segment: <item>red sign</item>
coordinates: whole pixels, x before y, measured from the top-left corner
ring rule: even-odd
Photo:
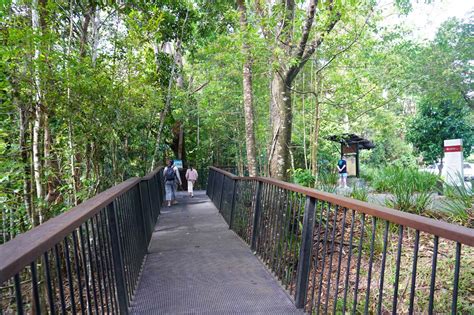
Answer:
[[[444,152],[462,152],[462,146],[460,145],[455,145],[453,146],[445,146],[444,148]]]

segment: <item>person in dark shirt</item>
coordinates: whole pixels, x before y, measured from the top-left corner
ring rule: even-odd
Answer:
[[[343,157],[341,157],[337,164],[337,168],[339,173],[339,186],[343,188],[346,188],[347,186],[347,164],[346,159],[345,161]]]

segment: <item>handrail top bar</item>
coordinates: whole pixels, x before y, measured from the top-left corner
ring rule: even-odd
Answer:
[[[0,284],[7,280],[12,276],[17,273],[47,251],[63,240],[68,235],[86,221],[112,202],[117,198],[127,192],[143,180],[150,180],[162,167],[158,167],[147,175],[141,178],[135,177],[127,180],[102,192],[65,212],[26,232],[18,235],[13,239],[1,245],[0,246]]]
[[[387,221],[434,235],[470,246],[474,247],[474,229],[469,228],[445,222],[440,220],[436,220],[418,215],[397,210],[342,196],[313,189],[271,178],[265,177],[240,177],[214,167],[209,168],[230,177],[235,180],[255,180],[274,185],[294,192],[301,193],[319,200],[331,203],[335,205],[373,216]]]
[[[163,167],[160,166],[160,167],[155,168],[154,170],[150,172],[146,175],[143,178],[142,176],[142,180],[149,180],[153,178],[153,176],[155,176]]]

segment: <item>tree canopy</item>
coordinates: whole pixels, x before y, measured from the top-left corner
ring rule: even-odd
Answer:
[[[340,147],[327,140],[329,136],[346,132],[356,133],[375,142],[376,149],[365,154],[364,161],[377,165],[403,162],[415,166],[419,153],[429,162],[439,157],[443,137],[463,137],[467,156],[473,142],[472,45],[472,20],[449,19],[441,27],[432,41],[417,42],[403,27],[386,27],[379,7],[372,1],[238,1],[170,0],[127,2],[20,0],[0,3],[0,155],[1,242],[36,225],[128,177],[142,175],[171,158],[181,159],[200,169],[210,165],[235,166],[238,172],[265,175],[291,180],[298,168],[316,177],[333,171]],[[412,10],[409,1],[397,1],[397,15]]]

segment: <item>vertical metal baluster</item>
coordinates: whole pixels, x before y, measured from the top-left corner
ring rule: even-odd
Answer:
[[[420,231],[416,230],[415,238],[414,251],[413,257],[412,274],[411,284],[410,295],[409,310],[409,314],[413,314],[414,302],[416,283],[417,265],[418,255],[419,245]]]
[[[287,219],[285,224],[286,230],[286,234],[284,239],[285,243],[284,252],[286,257],[290,257],[291,253],[291,248],[290,243],[292,235],[291,233],[292,227],[292,202],[291,191],[287,191],[286,200],[286,213]],[[283,262],[281,267],[282,279],[286,289],[288,284],[288,277],[291,261],[291,259],[289,258]]]
[[[300,210],[304,208],[304,207],[306,200],[305,196],[299,196],[298,202],[298,206],[296,210],[297,221],[295,239],[295,245],[298,241],[298,234],[300,234],[299,227],[299,223],[300,219],[304,220],[303,213],[305,212]],[[294,264],[293,273],[291,282],[295,284],[295,290],[293,291],[296,291],[297,276],[297,261],[295,258]],[[294,257],[298,257],[298,246],[294,246],[293,258]],[[301,232],[301,238],[303,238],[302,231]]]
[[[284,198],[283,215],[284,219],[282,225],[282,229],[283,229],[280,241],[281,247],[281,256],[278,260],[277,271],[278,276],[281,281],[283,285],[285,285],[284,280],[284,270],[286,263],[286,259],[282,259],[288,257],[287,252],[287,241],[289,228],[288,225],[290,216],[288,208],[289,204],[288,196],[290,191],[285,190]]]
[[[106,211],[101,211],[100,213],[104,223],[101,228],[104,236],[105,244],[105,252],[107,271],[107,275],[109,283],[109,294],[111,302],[111,310],[112,314],[116,314],[116,309],[115,286],[115,281],[113,271],[113,264],[110,250],[111,246],[110,242],[110,238],[107,227],[109,226],[110,222],[108,219]]]
[[[79,291],[79,298],[81,310],[81,314],[85,314],[85,307],[83,295],[83,289],[81,275],[80,268],[80,264],[78,252],[78,244],[77,240],[76,231],[72,231],[73,244],[74,258],[76,270],[76,273]]]
[[[275,272],[275,265],[278,253],[278,242],[277,240],[280,233],[279,229],[281,224],[280,223],[282,217],[280,214],[280,206],[281,202],[280,198],[281,192],[280,188],[276,187],[276,192],[273,199],[274,201],[274,206],[273,204],[274,211],[274,215],[273,213],[274,219],[273,226],[272,231],[273,229],[272,237],[271,241],[273,250],[272,249],[271,257],[269,257],[269,265],[271,266],[271,270]]]
[[[348,255],[346,273],[344,286],[343,305],[342,309],[342,313],[345,313],[346,309],[347,296],[349,283],[350,265],[351,264],[352,252],[353,236],[354,232],[355,216],[355,212],[356,211],[352,210],[351,223],[350,233],[349,246],[349,251]]]
[[[124,274],[123,261],[121,249],[121,239],[119,236],[117,217],[115,206],[113,202],[107,206],[107,212],[109,220],[109,229],[111,240],[113,260],[115,280],[116,280],[117,296],[119,308],[119,313],[126,313],[128,309],[128,305],[126,287]]]
[[[38,283],[37,271],[36,262],[33,262],[30,264],[31,272],[32,292],[35,314],[41,315],[41,308],[39,296]]]
[[[106,312],[108,314],[110,313],[109,304],[109,297],[108,292],[109,284],[107,280],[107,271],[106,266],[104,260],[104,249],[105,251],[103,244],[102,230],[103,222],[101,221],[100,212],[95,216],[96,218],[97,227],[98,245],[100,262],[100,266],[103,279],[104,291],[103,295],[104,295],[105,300]]]
[[[56,272],[57,270],[58,285],[59,289],[61,306],[62,314],[66,314],[66,306],[65,299],[64,286],[61,269],[60,257],[60,253],[58,244],[56,244],[54,248],[55,250]]]
[[[122,211],[124,215],[121,223],[123,228],[125,238],[123,240],[125,252],[124,261],[125,262],[124,267],[125,272],[127,281],[127,285],[128,301],[130,301],[132,297],[133,284],[132,269],[133,251],[133,247],[131,231],[130,225],[132,221],[129,200],[128,195],[124,195],[125,199],[124,208]]]
[[[232,179],[232,191],[231,208],[230,212],[229,229],[232,229],[235,213],[235,208],[237,188],[239,182],[236,180]]]
[[[358,289],[359,285],[360,269],[361,260],[362,252],[362,247],[364,235],[365,223],[365,215],[363,212],[361,215],[361,233],[358,248],[358,254],[356,272],[356,276],[354,293],[353,314],[355,314],[357,308],[358,300]]]
[[[265,211],[266,215],[266,222],[264,230],[265,232],[263,236],[263,245],[262,249],[263,253],[263,260],[268,266],[268,261],[269,253],[271,250],[271,236],[273,220],[274,219],[273,212],[273,205],[275,190],[277,188],[273,185],[269,185],[269,193]]]
[[[21,315],[24,314],[23,305],[22,295],[21,290],[21,285],[20,278],[19,274],[15,274],[14,278],[15,290],[15,296],[17,308],[17,314]]]
[[[279,187],[275,187],[275,191],[274,195],[272,199],[273,217],[273,221],[271,230],[272,232],[270,238],[271,249],[269,257],[269,264],[270,270],[275,271],[274,268],[275,256],[277,253],[277,244],[276,240],[278,232],[279,220],[280,220],[279,211],[279,207],[280,201],[279,199],[280,191]]]
[[[293,247],[293,240],[295,236],[296,231],[295,233],[296,212],[296,208],[295,204],[297,200],[295,196],[297,194],[293,192],[290,192],[290,206],[289,210],[290,214],[290,237],[288,245],[289,249],[290,257],[296,257],[291,255]],[[286,274],[285,288],[287,288],[290,283],[291,278],[291,274],[293,273],[295,259],[293,259],[292,264],[292,265],[287,267]],[[291,289],[290,291],[290,296],[291,294]]]
[[[379,293],[377,309],[377,314],[381,314],[383,297],[383,288],[384,284],[385,268],[386,257],[388,242],[388,238],[389,228],[390,224],[389,221],[385,221],[385,227],[383,243],[382,258],[381,265],[380,278],[379,289]]]
[[[253,215],[252,236],[251,245],[251,249],[252,251],[256,251],[257,247],[257,235],[259,232],[259,228],[258,230],[261,213],[261,201],[260,199],[262,195],[262,189],[263,183],[259,181],[258,184],[256,193],[255,206]]]
[[[84,240],[84,238],[83,225],[79,226],[79,238],[81,246],[84,269],[85,284],[86,288],[86,293],[88,310],[89,314],[92,314],[92,305],[90,288],[89,281],[89,276],[87,260],[86,251],[86,246]]]
[[[318,296],[316,310],[316,314],[320,314],[319,313],[321,298],[323,287],[322,287],[326,262],[326,257],[328,244],[329,230],[330,220],[331,208],[332,204],[328,202],[326,203],[327,207],[327,213],[325,225],[324,239],[323,244],[322,257],[321,268],[319,284],[318,292]]]
[[[94,249],[95,265],[97,273],[97,278],[98,290],[100,302],[100,307],[102,314],[104,311],[104,303],[103,290],[102,277],[102,273],[100,269],[100,259],[98,253],[97,243],[96,239],[97,237],[96,235],[97,223],[95,216],[90,219],[91,226],[92,244]]]
[[[336,281],[334,298],[333,309],[333,314],[337,313],[336,312],[337,306],[337,302],[339,290],[339,285],[341,268],[342,258],[342,253],[344,241],[345,231],[347,208],[344,208],[342,223],[342,227],[341,238],[338,254],[338,261],[337,265],[338,265],[336,277]]]
[[[219,212],[223,213],[223,203],[224,195],[223,197],[224,192],[225,180],[226,176],[224,174],[220,174],[222,179],[221,180],[221,189],[220,193],[219,204],[218,209],[219,207]]]
[[[392,315],[396,315],[397,311],[398,293],[399,282],[400,268],[401,257],[402,251],[403,231],[403,227],[401,224],[399,227],[399,235],[397,252],[396,265],[395,277],[394,286],[394,294],[393,298]]]
[[[459,275],[460,271],[461,251],[461,243],[457,242],[456,245],[456,256],[455,261],[454,280],[453,287],[452,308],[452,314],[457,314],[457,305],[458,295]]]
[[[55,310],[55,304],[53,296],[53,291],[51,275],[50,268],[50,264],[48,255],[48,251],[43,255],[45,267],[45,274],[47,290],[48,301],[50,308],[50,314],[54,315],[56,313]]]
[[[296,293],[295,302],[297,308],[304,308],[307,300],[308,285],[311,268],[311,264],[313,241],[314,222],[315,214],[316,199],[312,197],[306,196],[304,212],[303,226],[301,246],[299,256],[299,261],[297,273]]]
[[[339,207],[340,206],[336,205],[334,213],[333,232],[332,231],[331,241],[331,245],[329,263],[329,267],[327,275],[327,285],[324,310],[324,313],[327,314],[328,304],[329,304],[330,290],[331,284],[333,255],[334,251],[336,233],[337,223],[337,219],[338,215]],[[336,283],[336,288],[337,286],[337,281]]]
[[[117,221],[117,229],[121,247],[122,258],[123,274],[125,286],[125,291],[127,298],[127,303],[128,305],[130,288],[129,285],[130,282],[128,268],[129,270],[128,251],[128,246],[127,242],[129,238],[127,233],[126,228],[125,222],[127,221],[126,212],[126,203],[124,195],[122,195],[118,203],[116,209]]]
[[[370,294],[371,285],[372,269],[373,265],[374,249],[375,237],[377,225],[377,219],[376,217],[372,217],[372,234],[370,246],[370,250],[369,267],[367,279],[367,290],[365,302],[364,314],[367,315],[368,313]]]
[[[270,211],[269,202],[271,199],[272,192],[273,188],[273,186],[269,184],[266,184],[266,193],[264,198],[264,202],[262,206],[262,218],[265,220],[261,220],[261,226],[260,230],[262,234],[261,235],[259,239],[261,240],[260,245],[260,252],[262,260],[265,262],[266,255],[267,249],[266,251],[267,245],[267,236],[269,228]]]
[[[313,255],[314,259],[314,263],[312,264],[313,272],[312,283],[311,298],[309,307],[308,311],[313,312],[313,308],[315,300],[316,284],[316,279],[318,264],[319,253],[321,238],[321,227],[323,223],[323,218],[324,208],[325,202],[321,201],[318,200],[316,204],[316,212],[319,207],[319,217],[317,234],[316,249],[315,253]]]
[[[93,255],[93,253],[90,238],[89,223],[90,219],[84,223],[85,230],[86,234],[87,243],[87,247],[89,259],[89,263],[91,272],[90,272],[92,284],[95,314],[99,313],[98,306],[99,302],[98,301],[97,292],[96,279],[96,272],[94,267],[95,263],[95,258]]]
[[[66,267],[68,282],[71,304],[71,309],[73,314],[76,314],[76,310],[75,297],[73,284],[72,273],[72,267],[71,269],[69,250],[68,238],[67,236],[64,240],[64,248],[66,264]]]

